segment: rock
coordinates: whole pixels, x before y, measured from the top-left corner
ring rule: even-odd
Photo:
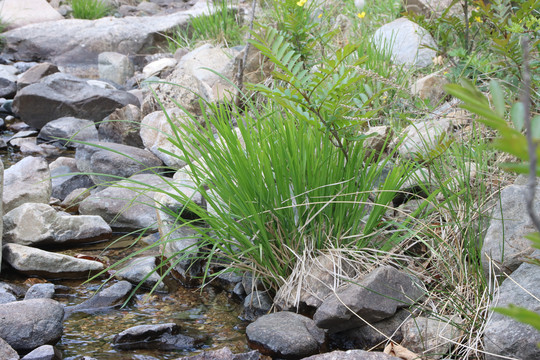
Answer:
[[[429,104],[433,106],[441,102],[441,101],[447,94],[443,87],[449,82],[444,76],[436,74],[430,74],[417,80],[411,87],[411,93],[416,96],[423,100],[429,100]]]
[[[401,345],[409,350],[422,355],[431,359],[440,359],[448,353],[453,343],[459,340],[461,333],[457,326],[462,322],[457,316],[447,321],[422,317],[417,317],[406,320],[402,327],[403,335],[403,341]]]
[[[88,312],[101,311],[116,306],[122,305],[128,296],[132,289],[131,283],[127,281],[120,281],[98,292],[88,299],[77,305],[65,307],[65,314],[66,318],[73,313],[80,312]]]
[[[39,284],[35,284],[30,287],[25,296],[24,300],[39,299],[50,299],[54,296],[55,288],[54,284],[50,283],[41,283]]]
[[[347,349],[373,349],[383,346],[390,337],[396,343],[401,343],[403,336],[402,326],[404,321],[411,316],[410,311],[403,309],[399,309],[395,315],[382,321],[337,333],[330,335],[330,339],[334,348]]]
[[[123,267],[117,271],[114,275],[117,279],[130,281],[131,283],[138,284],[142,283],[143,288],[154,289],[159,292],[167,292],[167,287],[162,281],[159,271],[156,267],[156,262],[157,260],[155,256],[145,256],[132,259]]]
[[[3,0],[0,6],[0,16],[7,25],[6,29],[10,30],[13,29],[36,23],[40,23],[57,20],[61,20],[64,18],[44,0]]]
[[[12,99],[15,95],[17,91],[17,86],[15,82],[8,79],[2,78],[0,78],[0,96],[1,98],[5,98]]]
[[[122,108],[117,109],[100,123],[98,130],[100,141],[105,142],[113,142],[141,148],[144,147],[140,134],[140,125],[142,118],[140,108],[130,104]]]
[[[66,211],[76,213],[79,211],[79,206],[80,202],[90,196],[90,191],[86,188],[79,188],[74,190],[62,201],[61,205]]]
[[[176,65],[178,61],[174,58],[161,58],[163,59],[156,60],[148,64],[143,68],[142,72],[145,79],[146,79],[152,76],[160,76],[162,72],[167,71],[173,69]]]
[[[110,226],[117,229],[134,230],[150,227],[156,229],[157,217],[153,198],[155,193],[151,187],[167,187],[165,181],[161,176],[146,174],[135,175],[126,180],[118,182],[103,190],[93,194],[81,202],[79,206],[79,213],[85,215],[98,215],[108,222]]]
[[[204,1],[200,1],[186,11],[160,16],[114,18],[110,17],[94,20],[69,19],[28,26],[12,30],[3,34],[6,40],[4,50],[5,56],[17,60],[32,60],[49,61],[61,67],[64,71],[84,75],[88,77],[97,77],[97,67],[99,54],[108,51],[113,51],[124,54],[145,54],[159,46],[159,41],[165,42],[164,37],[157,35],[170,32],[178,26],[187,25],[192,17],[213,11],[212,6]]]
[[[427,156],[429,152],[436,148],[439,141],[443,136],[448,140],[452,125],[449,119],[443,119],[435,121],[431,120],[416,122],[406,127],[398,138],[393,143],[394,146],[398,145],[398,150],[399,154],[409,159],[421,158]]]
[[[52,197],[63,200],[76,189],[93,187],[95,185],[88,175],[80,174],[76,164],[76,159],[61,157],[56,160],[49,165],[51,170],[52,184]],[[58,161],[62,159],[62,164]]]
[[[255,290],[255,291],[249,293],[244,300],[244,308],[242,312],[241,318],[247,321],[253,321],[262,316],[267,314],[270,310],[273,304],[272,300],[266,291]]]
[[[536,359],[540,358],[540,349],[537,345],[540,341],[540,333],[529,325],[519,322],[507,316],[497,313],[492,313],[485,327],[483,342],[486,353],[486,360],[490,360],[501,359],[497,355],[513,357],[519,359]],[[540,303],[537,298],[540,298],[540,266],[527,263],[523,263],[511,274],[511,278],[504,280],[499,289],[498,303],[494,304],[498,307],[507,307],[511,304],[522,307],[540,314]],[[528,221],[528,216],[521,216],[526,217]]]
[[[386,150],[393,134],[392,128],[389,126],[376,126],[368,128],[362,135],[370,136],[364,140],[364,147],[367,149],[366,156],[370,156],[372,153],[375,158],[379,156],[382,151]]]
[[[59,118],[72,116],[97,122],[102,120],[116,109],[130,104],[139,105],[138,99],[133,95],[125,91],[105,89],[97,86],[89,85],[87,81],[64,73],[55,73],[44,78],[38,83],[29,85],[18,92],[14,99],[13,109],[25,123],[35,128],[41,129],[48,122]]]
[[[42,345],[49,344],[53,344],[60,340],[62,334],[63,328],[62,322],[64,314],[64,307],[59,303],[50,299],[35,299],[14,302],[0,305],[0,338],[2,338],[14,349],[21,352],[30,351]]]
[[[173,274],[185,285],[190,285],[192,277],[197,276],[201,274],[200,255],[199,246],[203,236],[193,229],[187,226],[177,227],[180,224],[176,224],[171,215],[165,215],[162,211],[158,211],[158,227],[162,240],[162,250],[163,256],[169,259],[177,274]],[[165,217],[171,220],[164,220]]]
[[[90,120],[86,120],[73,117],[64,117],[49,122],[43,126],[37,138],[45,142],[50,141],[58,142],[62,146],[74,148],[78,146],[77,141],[90,142],[94,142],[98,141],[98,132],[94,122]]]
[[[227,346],[218,350],[206,351],[196,355],[177,358],[176,360],[262,360],[262,355],[257,351],[252,351],[245,353],[238,354],[234,354]]]
[[[49,167],[46,160],[42,158],[32,157],[25,157],[5,171],[4,176],[3,208],[4,214],[27,202],[48,204],[52,190]]]
[[[62,353],[52,345],[42,345],[24,356],[21,360],[63,360]]]
[[[133,65],[128,56],[115,52],[103,52],[98,55],[98,69],[100,78],[112,81],[118,84],[123,85],[129,78],[133,76],[134,70]]]
[[[400,358],[383,353],[379,352],[371,352],[360,350],[350,350],[346,351],[335,351],[328,353],[318,355],[314,355],[309,357],[304,358],[303,360],[402,360]]]
[[[407,12],[411,12],[416,14],[423,15],[429,19],[437,18],[442,16],[443,12],[445,12],[451,4],[452,4],[453,0],[402,0],[403,3]],[[449,11],[449,15],[463,15],[463,12],[461,4],[455,4]]]
[[[324,331],[316,326],[313,320],[298,314],[290,312],[279,312],[263,316],[247,326],[246,333],[249,345],[252,349],[256,349],[263,354],[274,357],[291,358],[302,358],[319,353],[324,346],[325,342],[325,335]]]
[[[22,245],[34,246],[53,245],[69,245],[93,242],[108,238],[112,233],[110,226],[99,216],[86,215],[74,216],[67,214],[59,213],[50,206],[46,204],[32,203],[25,203],[4,215],[4,241],[8,243],[14,243]]]
[[[3,245],[3,251],[4,259],[15,269],[20,272],[30,276],[39,276],[52,279],[75,278],[85,278],[96,274],[104,269],[103,263],[95,261],[75,258],[67,255],[53,253],[30,247],[12,243]]]
[[[149,151],[122,144],[99,142],[87,145],[81,145],[77,147],[75,158],[77,162],[77,166],[81,172],[88,173],[93,182],[97,185],[105,186],[136,174],[150,174],[160,172],[155,168],[162,165],[162,161]]]
[[[123,350],[144,349],[175,350],[184,350],[194,348],[196,343],[193,338],[179,334],[180,329],[175,323],[169,323],[157,325],[141,325],[129,328],[116,335],[113,341],[113,347]]]
[[[19,356],[17,352],[4,340],[0,337],[0,359],[9,360],[19,360]],[[0,305],[2,304],[1,302]]]
[[[0,291],[0,304],[8,303],[10,302],[17,301],[16,297],[12,294],[6,292]]]
[[[0,195],[4,200],[4,167],[3,162],[4,161],[0,160]],[[3,208],[4,208],[3,201],[0,201],[0,216],[0,229],[0,241],[0,248],[1,249],[2,248],[3,226],[3,213],[4,215]],[[0,272],[1,274],[2,264],[2,251],[0,250],[0,268]]]
[[[23,73],[20,77],[17,82],[17,91],[21,90],[25,87],[32,84],[39,83],[43,78],[55,73],[60,72],[57,66],[53,64],[49,63],[41,63],[32,67]]]
[[[150,2],[145,1],[140,3],[137,6],[137,10],[142,11],[149,15],[155,15],[159,12],[161,11],[161,7],[157,4]]]
[[[493,215],[482,245],[481,258],[483,269],[486,276],[491,273],[500,274],[505,273],[510,274],[520,266],[526,258],[532,254],[534,249],[531,246],[531,242],[524,236],[536,231],[528,214],[526,203],[526,199],[528,195],[527,186],[512,185],[503,189],[500,193],[500,198],[492,212]],[[534,211],[540,211],[540,186],[537,186],[535,196],[534,207]],[[495,266],[490,263],[493,262]]]
[[[420,287],[420,281],[390,266],[384,266],[377,268],[356,283],[352,283],[325,299],[321,306],[316,311],[313,318],[317,325],[322,328],[328,329],[330,333],[342,331],[362,326],[365,322],[372,323],[385,319],[393,315],[400,308],[412,305],[425,294]]]
[[[436,55],[436,51],[437,45],[431,36],[428,31],[406,18],[399,18],[379,28],[373,36],[372,41],[377,50],[386,52],[390,51],[393,62],[399,65],[413,66],[419,68],[426,67],[433,64],[432,60]]]

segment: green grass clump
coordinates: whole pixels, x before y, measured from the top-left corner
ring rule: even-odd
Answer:
[[[99,0],[71,0],[71,5],[73,13],[73,18],[84,19],[90,19],[88,20],[96,19],[104,17],[108,15],[111,9],[108,5]]]

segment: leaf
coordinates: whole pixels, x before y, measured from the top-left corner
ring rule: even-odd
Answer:
[[[511,119],[513,124],[516,129],[516,130],[521,131],[523,130],[524,123],[525,111],[523,104],[524,103],[518,102],[512,106],[511,113]]]
[[[531,133],[532,137],[536,139],[540,139],[540,115],[537,115],[531,119]]]
[[[511,304],[506,308],[494,308],[493,310],[499,313],[504,315],[509,316],[522,323],[530,325],[540,331],[540,314],[522,307],[519,307]]]
[[[497,115],[501,117],[504,117],[505,104],[504,94],[502,89],[497,81],[493,80],[492,80],[490,84],[491,94],[493,98],[493,102]]]
[[[540,249],[540,234],[539,232],[535,232],[524,236],[528,239],[531,240],[533,244],[532,246],[538,249]]]

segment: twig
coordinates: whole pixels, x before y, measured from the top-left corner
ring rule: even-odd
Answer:
[[[241,105],[241,101],[243,89],[244,88],[243,77],[245,69],[245,66],[247,62],[250,48],[250,44],[247,40],[246,44],[243,57],[242,59],[239,59],[238,70],[236,77],[236,82],[238,85],[238,89],[236,99],[236,104],[239,108]],[[252,11],[250,21],[248,40],[250,40],[252,37],[252,33],[254,21],[257,0],[253,0],[252,7]]]
[[[529,38],[525,35],[522,39],[523,63],[523,71],[522,88],[521,101],[524,107],[524,121],[526,128],[526,134],[529,158],[529,174],[528,185],[529,195],[527,199],[527,210],[532,221],[537,231],[540,231],[540,219],[534,209],[536,184],[536,170],[537,164],[536,145],[533,140],[532,135],[532,129],[530,116],[531,96],[530,98],[531,77],[529,63]]]

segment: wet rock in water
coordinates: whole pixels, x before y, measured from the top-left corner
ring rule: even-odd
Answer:
[[[412,305],[425,294],[421,288],[419,280],[390,266],[383,266],[374,270],[356,283],[352,283],[328,297],[316,311],[313,318],[319,327],[327,329],[331,332],[338,332],[358,327],[364,325],[366,321],[370,323],[377,322],[394,315],[399,308]],[[360,320],[356,315],[362,318]]]
[[[98,292],[88,299],[77,305],[65,307],[65,316],[67,317],[73,313],[78,312],[90,312],[110,308],[118,305],[122,305],[133,288],[130,282],[126,281],[120,281]]]
[[[486,353],[486,360],[500,359],[499,355],[522,359],[540,359],[540,349],[537,345],[540,341],[540,333],[531,326],[517,321],[510,317],[497,313],[492,313],[485,327],[483,340]],[[507,307],[511,304],[525,308],[536,313],[540,313],[540,285],[540,266],[528,263],[522,263],[508,278],[504,280],[499,289],[498,303],[492,305],[499,307]],[[540,251],[536,250],[533,258],[540,259]],[[515,200],[524,202],[521,198]]]
[[[42,158],[32,157],[26,157],[5,170],[4,177],[3,206],[4,214],[25,203],[31,202],[48,204],[51,195],[52,189],[49,166],[46,160]]]
[[[157,284],[155,291],[162,292],[167,292],[167,287],[162,281],[158,271],[156,271],[156,262],[157,260],[155,256],[144,256],[146,257],[135,258],[131,260],[121,269],[116,272],[114,276],[118,279],[130,281],[135,284],[139,284],[144,279],[143,287],[151,289]]]
[[[102,120],[116,109],[130,104],[139,105],[139,100],[133,95],[125,91],[105,89],[97,86],[89,85],[87,81],[64,73],[55,73],[44,78],[38,83],[32,84],[20,90],[14,98],[13,110],[27,124],[39,130],[52,120],[71,116],[96,121]]]
[[[29,276],[37,276],[54,279],[73,278],[86,278],[98,273],[104,269],[104,265],[100,262],[84,259],[80,259],[66,255],[48,252],[43,250],[17,244],[7,244],[3,246],[3,252],[4,260],[12,266],[16,270]]]
[[[78,143],[75,141],[94,142],[98,141],[98,133],[94,121],[71,117],[63,117],[49,122],[40,130],[38,137],[39,140],[47,142],[56,142],[62,146],[73,148],[77,147]]]
[[[0,305],[0,338],[2,338],[14,349],[18,351],[30,351],[42,345],[49,344],[54,344],[59,341],[62,335],[63,327],[62,323],[64,315],[64,307],[59,303],[50,299],[35,299],[14,302]]]
[[[100,216],[85,215],[73,216],[65,213],[59,212],[47,204],[31,203],[25,203],[4,215],[4,241],[8,243],[14,243],[23,245],[40,246],[52,244],[57,245],[67,245],[87,243],[109,238],[113,232],[111,228]]]
[[[17,352],[4,340],[0,337],[0,359],[7,360],[19,360],[19,356]]]
[[[112,142],[136,147],[143,148],[144,146],[139,133],[140,131],[140,125],[142,118],[140,107],[130,104],[122,108],[117,109],[102,121],[99,125],[98,130],[100,141],[105,142]]]
[[[402,329],[403,333],[403,341],[401,345],[411,351],[432,359],[440,359],[448,353],[453,343],[459,340],[462,333],[458,328],[462,320],[456,317],[446,320],[441,320],[423,317],[409,318],[403,325]]]
[[[290,312],[279,312],[263,316],[247,326],[246,333],[250,347],[257,350],[265,355],[281,358],[302,358],[319,353],[325,347],[325,333],[323,329],[318,328],[312,320],[304,316]]]
[[[399,18],[379,28],[373,36],[372,41],[375,47],[382,51],[389,49],[391,53],[392,61],[399,65],[414,66],[418,68],[426,67],[433,64],[432,60],[436,55],[436,51],[437,45],[427,30],[421,27],[417,24],[406,18]]]
[[[25,87],[32,84],[40,82],[43,78],[49,75],[59,72],[59,70],[57,66],[50,63],[42,63],[34,66],[29,69],[23,73],[17,82],[17,91],[21,90]]]
[[[205,351],[201,353],[196,355],[177,358],[176,360],[261,360],[266,357],[261,354],[255,350],[249,352],[243,353],[234,354],[228,347],[224,347],[224,348],[216,350],[210,351]]]
[[[191,349],[196,346],[196,340],[190,337],[180,334],[180,329],[175,323],[168,323],[157,325],[140,325],[127,329],[116,335],[113,341],[113,347],[123,350],[146,349],[173,350],[182,350]]]
[[[135,174],[150,174],[160,171],[156,169],[151,169],[162,165],[162,161],[149,151],[126,145],[113,143],[98,142],[93,145],[81,145],[77,147],[75,158],[77,162],[77,166],[81,172],[88,173],[90,177],[96,185],[105,184],[118,181],[122,178],[128,178]],[[102,175],[93,175],[95,174],[104,174]]]
[[[56,160],[49,165],[50,167],[52,179],[52,197],[56,198],[63,201],[70,194],[76,189],[93,187],[94,183],[88,175],[80,174],[76,164],[76,159],[61,157]]]
[[[52,345],[42,345],[24,356],[21,360],[63,360],[62,353]]]
[[[30,287],[25,295],[24,300],[39,299],[50,299],[54,296],[55,290],[54,284],[50,283],[42,283],[40,284],[35,284]]]
[[[304,360],[401,360],[401,358],[393,356],[380,352],[371,352],[360,350],[350,350],[346,351],[335,351],[328,353],[310,356],[303,359]]]
[[[273,304],[272,300],[268,294],[264,291],[255,290],[246,296],[244,300],[244,308],[241,317],[245,320],[249,321],[253,321],[269,312]]]
[[[164,179],[156,175],[143,174],[132,176],[130,179],[119,182],[103,190],[93,194],[81,202],[79,208],[79,213],[87,215],[98,215],[108,222],[112,228],[128,230],[135,230],[150,227],[156,229],[157,217],[154,206],[154,198],[155,192],[151,187],[167,187]]]

